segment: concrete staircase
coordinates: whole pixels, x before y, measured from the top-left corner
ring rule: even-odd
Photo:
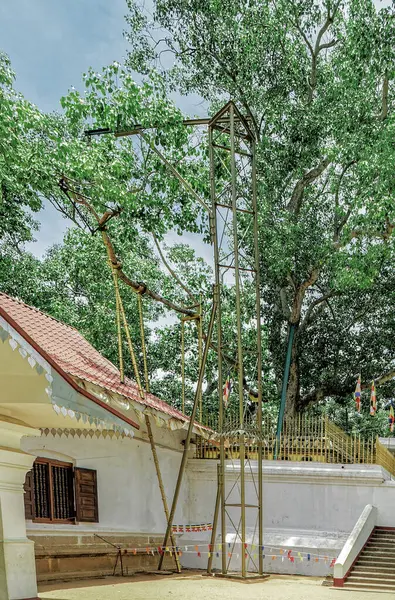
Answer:
[[[379,591],[395,593],[395,530],[389,530],[382,528],[375,528],[353,567],[351,572],[344,584],[344,589],[353,589]]]

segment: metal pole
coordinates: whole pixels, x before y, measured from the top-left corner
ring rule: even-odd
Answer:
[[[292,348],[295,330],[297,325],[291,323],[288,338],[288,344],[282,385],[281,400],[279,413],[277,425],[274,459],[275,461],[277,459],[283,423],[285,410],[286,400],[286,394],[288,385],[289,373],[290,369]]]
[[[220,469],[219,476],[221,520],[221,561],[222,573],[226,574],[227,569],[226,550],[226,523],[225,500],[225,489],[224,480],[225,458],[224,438],[223,434],[224,424],[223,389],[222,362],[222,320],[220,285],[219,249],[217,223],[217,211],[215,181],[215,163],[213,143],[213,132],[210,126],[208,131],[209,143],[210,173],[210,185],[212,205],[211,214],[211,237],[214,249],[215,282],[217,295],[217,347],[218,369],[218,400],[219,420],[218,427],[220,435]],[[213,530],[214,538],[216,532],[213,524]]]
[[[199,317],[197,322],[198,332],[198,358],[199,370],[201,369],[202,359],[202,346],[203,334],[202,301],[201,297],[200,295],[199,312]],[[203,395],[201,389],[199,400],[199,418],[201,423],[203,424]]]
[[[239,431],[244,432],[244,408],[243,363],[242,340],[241,315],[240,274],[239,264],[237,216],[236,164],[235,159],[235,131],[234,106],[232,103],[229,110],[230,116],[230,143],[231,179],[232,201],[234,266],[235,274],[236,308],[237,332],[237,351],[238,373],[239,415]],[[240,470],[241,504],[241,565],[242,577],[245,577],[246,573],[245,543],[246,537],[245,491],[245,437],[243,432],[240,436]]]
[[[181,368],[182,386],[181,395],[182,411],[185,415],[185,336],[185,323],[184,319],[181,319]]]
[[[112,273],[114,286],[116,305],[116,319],[117,329],[118,349],[119,361],[120,379],[121,383],[124,383],[124,361],[123,357],[122,336],[122,331],[120,309],[120,298],[118,282],[118,274],[116,270],[112,265],[110,257],[109,252],[107,252],[108,255],[109,265]]]
[[[151,426],[148,415],[145,414],[145,422],[152,452],[159,487],[165,514],[167,521],[169,515],[167,502],[157,454]],[[145,395],[142,386],[132,342],[122,300],[118,289],[118,297],[120,310],[126,335],[133,366],[135,376],[140,396],[144,401]],[[140,320],[140,333],[143,352],[146,390],[149,393],[148,367],[147,367],[143,317],[140,294],[139,296],[140,302],[139,306]],[[177,572],[181,573],[181,568],[176,550],[174,556]],[[175,548],[175,541],[173,535],[171,535],[171,543]]]
[[[159,462],[157,454],[151,426],[150,421],[148,415],[145,415],[145,422],[147,429],[149,439],[154,462],[159,486],[164,510],[167,522],[169,521],[169,513],[167,501],[160,469]],[[174,553],[174,558],[177,572],[181,574],[181,567],[176,549],[175,538],[171,532],[170,538]]]
[[[258,564],[259,574],[263,575],[263,555],[262,551],[263,543],[263,492],[262,469],[262,350],[261,327],[260,285],[259,245],[258,234],[258,224],[257,197],[256,180],[256,145],[253,139],[251,145],[252,161],[252,206],[254,214],[254,252],[255,274],[256,302],[257,338],[257,371],[258,399],[257,422],[258,436],[258,531],[259,555]]]
[[[154,152],[158,155],[161,160],[169,170],[180,182],[187,191],[194,197],[201,207],[210,212],[210,210],[208,206],[205,202],[195,191],[192,187],[182,176],[179,172],[165,157],[151,141],[144,131],[140,130],[138,133],[145,141]]]
[[[146,347],[145,340],[144,323],[142,301],[140,292],[139,294],[138,292],[137,299],[139,316],[140,328],[141,345],[143,357],[144,371],[145,386],[146,392],[150,392],[149,379],[148,368]]]
[[[180,490],[188,456],[189,447],[196,416],[198,406],[199,396],[202,388],[204,375],[208,352],[210,347],[214,324],[216,316],[217,304],[216,299],[217,297],[216,290],[214,290],[213,298],[213,302],[208,330],[203,354],[202,363],[200,371],[191,414],[186,438],[184,444],[184,449],[177,480],[173,499],[164,540],[163,547],[166,547],[171,533],[172,525],[178,500]],[[158,567],[159,571],[162,567],[164,558],[164,553],[161,553]]]
[[[214,514],[213,525],[210,543],[210,548],[208,560],[207,572],[211,575],[212,569],[213,555],[215,550],[216,532],[218,519],[219,509],[221,498],[221,465],[217,463],[217,490],[215,507]]]

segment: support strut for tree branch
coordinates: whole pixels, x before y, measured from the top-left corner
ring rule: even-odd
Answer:
[[[196,414],[198,407],[200,395],[202,388],[206,363],[215,321],[217,306],[217,293],[214,289],[213,302],[208,330],[200,368],[199,372],[199,376],[195,393],[192,411],[189,422],[187,434],[184,444],[184,449],[175,489],[171,508],[164,540],[162,547],[166,547],[171,534],[173,521],[177,505],[182,482],[186,466],[192,433],[195,422]],[[164,557],[164,552],[162,552],[159,562],[158,569],[162,568]]]
[[[276,440],[274,456],[274,460],[277,460],[278,454],[280,449],[281,437],[282,430],[286,403],[286,398],[288,383],[291,360],[293,342],[296,326],[297,325],[291,323],[288,337],[288,341],[286,358],[284,368],[281,397],[280,408],[278,418],[276,436]]]
[[[110,263],[113,276],[117,310],[117,321],[119,336],[121,335],[120,322],[121,317],[127,341],[136,381],[141,399],[145,401],[145,394],[142,386],[136,358],[125,313],[123,304],[118,285],[118,274],[116,268]],[[167,522],[169,519],[169,514],[166,496],[158,458],[150,421],[149,416],[145,414],[145,422],[152,453],[160,492],[165,515]],[[141,342],[143,355],[145,382],[146,393],[149,393],[149,385],[148,370],[145,341],[143,314],[141,300],[141,296],[139,293],[138,300],[140,330]],[[177,572],[181,573],[181,567],[177,552],[174,552],[174,558]],[[120,359],[122,356],[122,340],[120,340]],[[175,540],[171,533],[171,543],[175,547]],[[122,360],[122,378],[123,376],[123,358]]]

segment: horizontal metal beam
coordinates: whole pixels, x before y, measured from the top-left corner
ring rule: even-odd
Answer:
[[[238,208],[236,208],[236,212],[246,213],[252,215],[254,215],[254,212],[250,210]],[[216,205],[217,207],[226,208],[231,210],[234,208],[230,205],[229,205],[217,202]]]
[[[88,130],[84,132],[85,136],[92,137],[92,136],[108,134],[112,133],[117,137],[122,137],[134,135],[141,133],[143,131],[150,129],[156,129],[160,128],[160,125],[144,126],[140,124],[137,124],[130,128],[131,129],[119,130],[119,131],[107,128],[100,128]],[[182,122],[184,126],[206,126],[210,124],[212,119],[209,116],[204,118],[192,119],[184,119]],[[219,119],[216,123],[228,123],[229,119],[225,118],[223,119]],[[235,121],[239,120],[235,118]]]
[[[238,267],[239,270],[242,271],[255,273],[256,272],[255,269],[250,268],[246,268]],[[235,269],[237,268],[233,265],[227,265],[219,264],[218,266],[222,268],[231,269]]]

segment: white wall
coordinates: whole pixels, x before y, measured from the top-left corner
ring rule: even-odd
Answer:
[[[264,461],[263,471],[264,523],[264,543],[266,548],[274,547],[268,554],[276,552],[275,548],[293,548],[295,552],[309,552],[322,556],[336,557],[366,505],[371,504],[377,507],[377,526],[395,527],[395,481],[378,465],[337,465],[314,463],[292,463]],[[166,524],[149,443],[136,438],[120,440],[50,436],[38,439],[28,438],[22,439],[22,448],[38,456],[45,456],[73,462],[76,466],[97,469],[100,524],[56,525],[29,524],[28,530],[61,530],[65,532],[102,531],[163,534]],[[189,459],[174,523],[212,523],[216,492],[216,461]],[[169,506],[171,502],[182,454],[181,442],[186,432],[162,430],[154,432],[157,440],[165,444],[172,444],[173,450],[158,446],[158,453]],[[210,533],[202,533],[177,535],[177,545],[191,545],[190,551],[183,554],[182,561],[185,566],[206,568],[207,554],[202,551],[201,559],[191,550],[195,544],[209,544]],[[329,565],[322,562],[313,564],[277,560],[266,564],[265,569],[270,572],[290,572],[323,575],[329,573]],[[251,544],[258,544],[257,536],[254,532],[257,512],[253,509],[247,509],[247,541]],[[256,504],[256,495],[251,476],[247,471],[247,503]],[[227,489],[236,481],[236,467],[228,464]],[[238,509],[230,509],[233,519],[237,524],[239,515]],[[233,527],[227,525],[228,542],[234,532]],[[237,501],[236,487],[233,493],[233,501]],[[256,463],[251,464],[256,477]],[[214,565],[219,567],[219,559],[215,558]]]
[[[166,523],[154,465],[149,444],[136,438],[119,440],[114,439],[55,436],[50,435],[39,439],[27,438],[22,439],[22,449],[34,455],[72,462],[77,467],[91,468],[97,470],[99,513],[99,524],[57,525],[29,524],[28,529],[73,531],[82,530],[120,531],[134,533],[163,533],[166,527]],[[158,448],[159,460],[168,500],[171,501],[182,453],[180,451]],[[179,504],[180,512],[176,515],[180,523],[185,522],[182,510],[186,505],[182,491]],[[179,433],[175,432],[172,437],[178,442]]]
[[[276,553],[276,548],[293,548],[295,552],[310,552],[321,556],[337,557],[366,504],[377,506],[377,526],[395,527],[395,481],[390,478],[389,474],[377,465],[337,465],[314,463],[291,463],[263,461],[263,487],[264,543],[266,548],[274,547],[269,553]],[[204,522],[212,520],[216,490],[216,461],[190,460],[188,466],[189,493],[187,512],[189,522]],[[330,572],[329,565],[321,561],[316,563],[280,561],[265,561],[265,569],[270,572],[288,572],[323,575]],[[249,544],[258,544],[255,528],[256,510],[247,509],[247,540]],[[180,544],[203,544],[209,542],[209,535],[202,533],[193,535],[185,534],[178,537]],[[183,556],[184,565],[191,567],[206,566],[207,556],[197,557],[196,553],[192,552]],[[246,503],[256,503],[256,495],[252,478],[247,469]],[[236,480],[231,463],[227,468],[227,492]],[[229,509],[234,523],[238,523],[240,513],[238,509]],[[234,528],[227,522],[227,541],[232,538]],[[237,486],[228,501],[235,502],[238,495]],[[236,560],[232,557],[232,566],[237,569]],[[213,566],[219,566],[219,559],[215,558]],[[256,477],[256,462],[251,467]],[[217,535],[217,542],[221,541]]]

